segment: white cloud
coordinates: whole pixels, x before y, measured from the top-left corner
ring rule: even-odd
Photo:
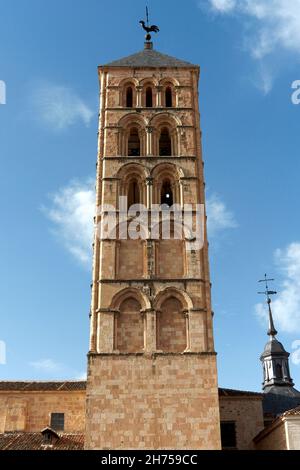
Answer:
[[[93,221],[95,200],[94,181],[89,179],[83,182],[73,181],[65,187],[60,189],[51,197],[52,203],[51,208],[42,208],[47,216],[53,223],[55,228],[54,232],[61,240],[69,252],[78,260],[89,267],[91,262],[93,231]]]
[[[210,0],[210,1],[212,8],[220,12],[228,12],[233,10],[236,6],[236,0]]]
[[[206,5],[210,6],[210,10],[218,14],[229,15],[233,15],[241,21],[244,27],[244,40],[246,48],[249,50],[253,58],[262,61],[267,55],[275,58],[279,50],[285,51],[296,54],[300,57],[300,0],[206,0]],[[267,83],[261,87],[265,93],[271,89],[273,78],[271,80],[271,69],[268,74]],[[261,79],[265,79],[266,70]]]
[[[84,101],[71,89],[64,86],[46,83],[48,84],[38,85],[33,93],[32,99],[33,109],[37,120],[52,130],[57,131],[61,131],[81,121],[85,126],[89,125],[94,113]]]
[[[58,372],[62,370],[63,368],[62,364],[57,363],[55,362],[51,359],[45,359],[41,360],[35,361],[28,364],[38,371],[47,373]]]
[[[280,332],[292,333],[296,333],[300,332],[300,242],[290,243],[285,249],[278,249],[275,253],[275,260],[280,272],[283,276],[283,281],[277,297],[272,301],[272,309],[275,321],[275,325]],[[265,320],[267,317],[267,312],[265,304],[259,304],[255,306],[256,315]]]
[[[238,227],[234,217],[233,213],[227,208],[225,204],[218,195],[214,194],[207,198],[206,204],[208,231],[209,236],[212,237],[216,235],[221,231],[226,229]]]
[[[291,360],[294,365],[300,365],[300,340],[295,340],[292,344],[292,349],[294,349],[296,350],[291,353]]]

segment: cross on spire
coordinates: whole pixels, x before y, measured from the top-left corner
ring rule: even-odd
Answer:
[[[270,291],[268,283],[273,281],[275,280],[271,278],[269,279],[267,278],[267,274],[265,274],[264,279],[257,281],[260,283],[265,283],[266,290],[262,292],[258,292],[258,294],[261,294],[266,296],[268,306],[269,316],[269,324],[268,335],[274,337],[277,335],[277,331],[274,325],[273,317],[271,308],[271,304],[272,300],[271,301],[271,296],[277,294],[277,291],[271,290]]]

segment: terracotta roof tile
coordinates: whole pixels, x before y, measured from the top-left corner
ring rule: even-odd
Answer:
[[[59,439],[55,441],[52,445],[47,444],[42,434],[40,433],[7,433],[3,434],[0,434],[0,450],[82,450],[84,445],[84,434],[65,434],[61,435]]]
[[[6,381],[2,381],[0,384],[0,391],[75,391],[86,390],[86,381],[65,381],[55,382],[57,381],[49,382],[33,382]]]
[[[298,407],[289,410],[285,412],[281,415],[282,417],[291,416],[298,416],[296,415],[300,416],[300,406],[296,406]]]

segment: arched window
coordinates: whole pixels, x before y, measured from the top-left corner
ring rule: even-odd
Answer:
[[[149,108],[149,107],[152,108],[153,106],[153,96],[152,89],[151,87],[147,87],[146,90],[146,107]]]
[[[283,378],[282,367],[280,364],[276,364],[276,378],[281,379]]]
[[[129,86],[126,91],[126,107],[131,108],[133,107],[133,90],[131,86]]]
[[[128,210],[132,205],[136,204],[139,204],[140,202],[140,194],[139,187],[138,183],[136,179],[134,179],[129,183],[128,192]]]
[[[162,186],[161,193],[161,205],[165,204],[166,205],[170,207],[173,205],[173,194],[170,181],[169,180],[165,180]]]
[[[140,140],[139,133],[137,128],[132,128],[130,131],[130,132],[128,140],[128,156],[140,156]]]
[[[172,146],[170,134],[168,129],[167,128],[163,128],[161,131],[159,142],[159,155],[162,156],[171,156],[172,152]]]
[[[165,91],[165,99],[166,107],[172,107],[173,105],[172,94],[172,90],[170,86],[168,86]]]

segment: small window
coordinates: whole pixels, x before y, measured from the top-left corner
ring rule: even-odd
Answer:
[[[146,92],[146,107],[149,108],[149,107],[152,108],[153,106],[153,98],[152,89],[151,87],[147,87]]]
[[[127,88],[126,95],[126,107],[131,108],[133,107],[133,90],[131,86]]]
[[[173,193],[171,187],[170,181],[165,181],[163,184],[161,192],[161,205],[166,205],[170,208],[173,204]]]
[[[60,431],[64,431],[64,413],[51,413],[51,417],[50,426],[53,430]]]
[[[172,99],[172,91],[171,87],[167,87],[165,93],[165,97],[166,107],[171,107],[173,106]]]
[[[284,378],[283,377],[282,367],[281,364],[276,364],[276,378],[280,379]]]
[[[160,135],[159,144],[159,155],[162,156],[171,156],[172,152],[172,147],[171,138],[169,132],[170,131],[166,128],[163,128]]]
[[[236,423],[234,422],[221,422],[221,438],[222,448],[225,449],[233,449],[237,448],[236,433]]]
[[[140,196],[138,183],[136,180],[132,180],[129,185],[128,192],[128,210],[132,205],[136,204],[139,204],[140,202]]]
[[[132,128],[130,131],[129,137],[128,140],[128,156],[140,156],[140,140],[138,130],[137,128]]]

